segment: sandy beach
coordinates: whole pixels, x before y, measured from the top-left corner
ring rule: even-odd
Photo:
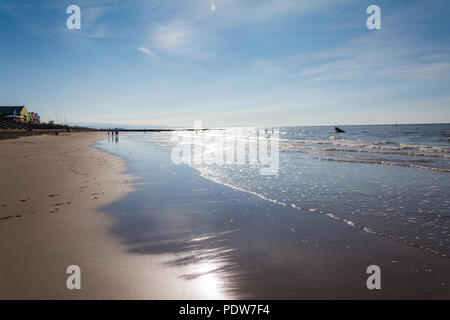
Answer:
[[[36,136],[10,140],[0,141],[0,149],[2,154],[0,170],[0,189],[2,193],[0,204],[0,299],[98,299],[205,298],[195,288],[195,283],[181,283],[176,275],[177,271],[164,269],[164,258],[128,254],[123,244],[108,232],[114,224],[114,220],[99,209],[107,204],[120,199],[132,189],[127,183],[133,178],[123,173],[125,166],[124,160],[89,146],[95,141],[105,137],[107,133],[77,133],[54,136]],[[70,265],[77,265],[81,268],[82,290],[68,290],[66,286],[66,268]]]

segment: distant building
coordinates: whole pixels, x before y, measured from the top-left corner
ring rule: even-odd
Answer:
[[[8,120],[25,123],[29,122],[30,116],[28,111],[25,106],[0,106],[0,110],[1,116],[3,119]]]
[[[40,123],[40,118],[38,113],[33,112],[29,112],[25,106],[0,106],[0,118],[4,120],[8,120],[17,122],[26,123]]]

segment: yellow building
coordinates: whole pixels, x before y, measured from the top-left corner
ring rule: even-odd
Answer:
[[[28,111],[25,106],[0,106],[0,114],[3,119],[7,120],[7,119],[19,122],[27,123],[30,122],[30,115]]]

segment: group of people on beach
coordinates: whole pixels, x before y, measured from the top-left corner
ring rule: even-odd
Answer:
[[[112,140],[113,142],[118,143],[119,139],[119,130],[117,129],[109,129],[107,130],[108,134],[108,141],[110,141]]]
[[[108,130],[108,137],[111,133],[112,136],[116,135],[117,137],[119,134],[119,130],[117,129],[113,129],[115,130]]]

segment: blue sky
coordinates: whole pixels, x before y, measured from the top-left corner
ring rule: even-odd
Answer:
[[[0,5],[0,105],[27,105],[30,110],[40,112],[42,119],[85,123],[98,122],[139,125],[192,126],[195,120],[202,120],[206,126],[260,126],[400,123],[450,122],[450,3],[446,0],[417,1],[303,0],[129,0],[70,0],[29,1],[1,0]],[[81,7],[81,30],[67,30],[66,25],[66,8],[73,3]],[[380,5],[382,17],[382,30],[367,30],[367,7],[372,4]]]

